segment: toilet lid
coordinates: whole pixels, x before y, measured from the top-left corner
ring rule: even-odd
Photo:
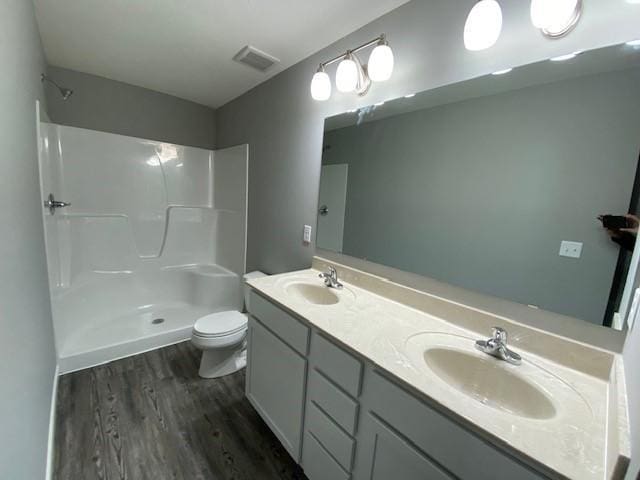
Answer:
[[[207,315],[197,320],[193,329],[195,334],[205,337],[213,337],[230,335],[246,329],[248,321],[246,315],[236,311],[225,311]]]

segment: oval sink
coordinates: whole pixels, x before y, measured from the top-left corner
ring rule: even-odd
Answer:
[[[341,300],[334,292],[327,287],[319,285],[315,285],[306,283],[294,283],[286,286],[286,292],[291,295],[300,297],[310,303],[318,305],[332,305],[337,303]]]
[[[423,355],[424,360],[431,371],[452,387],[488,406],[520,416],[535,419],[550,419],[556,415],[556,409],[548,397],[536,386],[507,368],[494,358],[490,357],[484,358],[477,355],[453,349],[436,347],[426,350]]]

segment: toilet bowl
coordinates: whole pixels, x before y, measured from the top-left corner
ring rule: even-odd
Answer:
[[[246,366],[246,336],[248,325],[247,315],[237,311],[224,311],[207,315],[198,319],[193,328],[191,340],[192,344],[203,352],[199,370],[199,375],[204,378],[215,378],[231,374]],[[245,284],[246,280],[267,276],[260,272],[251,272],[243,276],[243,283],[245,306],[248,306],[249,287]]]

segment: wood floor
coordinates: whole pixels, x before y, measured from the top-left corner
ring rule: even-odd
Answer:
[[[244,397],[244,371],[216,380],[200,379],[197,374],[201,354],[187,342],[67,375],[60,378],[57,408],[55,475],[56,480],[133,480],[196,479],[219,480],[306,479],[299,469]]]

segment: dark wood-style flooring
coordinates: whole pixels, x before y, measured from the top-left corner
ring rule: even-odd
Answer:
[[[197,377],[200,353],[188,342],[176,345],[66,375],[60,378],[57,406],[55,476],[56,480],[162,480],[166,479],[249,480],[275,479],[302,480],[306,478],[244,397],[244,371],[219,379],[207,380]]]

